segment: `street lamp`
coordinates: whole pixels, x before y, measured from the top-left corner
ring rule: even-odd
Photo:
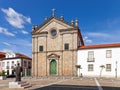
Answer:
[[[117,64],[118,62],[116,60],[116,70],[115,68],[116,76],[115,76],[117,79]]]

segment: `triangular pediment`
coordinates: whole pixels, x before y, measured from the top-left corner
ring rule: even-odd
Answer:
[[[56,54],[53,53],[47,56],[49,58],[60,58],[60,56]]]
[[[76,28],[75,26],[70,24],[71,23],[68,23],[63,20],[61,20],[55,17],[51,17],[50,19],[46,20],[43,24],[39,26],[34,30],[33,31],[32,33],[34,34],[37,33],[46,32],[51,29],[54,28],[56,28],[58,30],[63,29]]]

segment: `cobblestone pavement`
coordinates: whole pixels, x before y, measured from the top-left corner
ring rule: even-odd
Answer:
[[[24,77],[23,76],[22,81],[26,81],[30,83],[32,86],[32,87],[24,89],[25,90],[33,90],[31,89],[35,90],[33,89],[40,90],[35,88],[37,88],[54,87],[64,88],[63,87],[63,86],[67,88],[69,87],[69,88],[73,88],[71,87],[76,86],[78,89],[78,85],[80,90],[88,90],[88,87],[89,89],[89,90],[91,90],[93,89],[94,90],[120,90],[120,79],[108,78],[92,78],[88,77],[90,78],[86,77],[82,78],[72,77],[48,77],[50,78],[46,77],[33,78],[31,77]],[[22,89],[10,89],[8,86],[9,82],[14,81],[14,78],[8,78],[5,80],[0,80],[0,90],[24,90]],[[39,89],[42,90],[48,90],[46,89]],[[112,89],[107,89],[108,87]],[[90,87],[93,88],[91,89],[90,88]],[[57,89],[60,90],[62,89]],[[66,88],[65,90],[67,90]],[[69,89],[71,90],[73,89]],[[70,85],[72,86],[69,86]],[[86,89],[85,88],[86,86]],[[103,89],[100,89],[101,88]]]

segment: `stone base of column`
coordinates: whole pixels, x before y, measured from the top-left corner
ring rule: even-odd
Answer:
[[[24,88],[22,89],[27,88],[31,87],[31,86],[28,82],[24,81],[23,81],[19,82],[9,82],[9,88]]]

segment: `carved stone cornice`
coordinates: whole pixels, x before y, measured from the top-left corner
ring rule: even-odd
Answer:
[[[53,53],[49,55],[48,54],[47,58],[52,59],[52,58],[59,59],[60,57],[61,56]]]

